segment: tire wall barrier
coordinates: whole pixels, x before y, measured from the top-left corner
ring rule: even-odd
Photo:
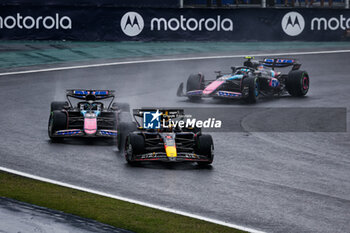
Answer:
[[[93,6],[85,5],[81,6],[47,5],[43,6],[21,5],[1,5],[0,10],[0,40],[65,40],[88,41],[333,41],[350,40],[350,11],[343,9],[259,9],[252,8],[246,9],[186,9],[164,8],[128,8],[108,6]]]

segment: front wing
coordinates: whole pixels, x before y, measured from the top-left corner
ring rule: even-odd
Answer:
[[[96,131],[96,133],[92,134],[87,134],[81,129],[68,129],[64,130],[59,130],[54,132],[53,135],[55,137],[116,137],[118,132],[116,131],[118,130],[107,130],[101,129]]]
[[[201,90],[196,90],[192,91],[189,91],[185,94],[183,96],[189,97],[193,96],[194,97],[196,96],[204,98],[214,97],[221,98],[228,98],[239,99],[244,97],[245,96],[244,94],[240,92],[224,91],[223,90],[217,91],[208,95],[203,94],[203,91]]]
[[[184,93],[183,88],[183,83],[181,83],[177,91],[177,96],[182,97],[196,97],[196,96],[204,98],[214,98],[212,97],[219,98],[239,99],[243,98],[248,97],[249,93],[249,89],[248,87],[244,87],[242,91],[243,92],[235,92],[227,90],[221,90],[215,91],[209,94],[203,94],[203,90],[194,90]]]
[[[176,157],[168,157],[165,152],[152,152],[143,154],[135,155],[134,156],[134,161],[153,161],[172,162],[206,162],[210,161],[209,157],[205,155],[199,155],[194,153],[182,152],[178,152]]]

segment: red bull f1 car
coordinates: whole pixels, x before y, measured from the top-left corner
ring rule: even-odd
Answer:
[[[148,161],[179,162],[196,162],[200,165],[207,165],[213,163],[214,153],[214,147],[212,137],[209,135],[203,134],[199,128],[180,127],[163,127],[164,122],[171,120],[173,123],[176,119],[180,120],[183,119],[184,111],[180,109],[134,109],[133,114],[134,118],[138,126],[138,130],[131,133],[127,137],[124,150],[126,161],[130,164],[134,164],[139,162]],[[150,117],[147,125],[146,123],[148,115]]]
[[[225,74],[218,72],[215,80],[206,81],[202,73],[190,75],[187,81],[186,90],[184,94],[184,83],[181,83],[177,91],[177,96],[185,96],[192,100],[198,100],[204,97],[238,99],[243,99],[250,103],[255,103],[260,96],[279,96],[288,94],[292,96],[304,96],[308,92],[310,83],[308,72],[300,70],[301,65],[295,59],[275,58],[266,58],[261,61],[254,60],[254,57],[246,57],[247,60],[244,62],[243,66],[231,67],[232,71],[231,73]],[[290,72],[286,74],[277,71],[275,69],[288,67],[292,68]]]
[[[61,141],[65,138],[72,137],[93,137],[116,138],[118,135],[118,116],[121,112],[125,111],[129,112],[129,105],[124,103],[114,103],[115,96],[113,90],[82,90],[67,90],[66,95],[67,101],[61,102],[55,101],[51,103],[51,107],[48,128],[48,132],[50,139],[54,142]]]

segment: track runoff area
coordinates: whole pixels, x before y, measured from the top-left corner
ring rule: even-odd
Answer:
[[[114,62],[91,64],[83,65],[67,66],[38,69],[32,69],[6,72],[0,73],[1,77],[9,76],[36,73],[51,72],[55,71],[70,70],[82,69],[98,67],[115,66],[119,66],[132,64],[153,63],[171,62],[180,61],[210,60],[232,58],[240,58],[246,56],[264,57],[275,56],[289,56],[304,55],[302,56],[312,55],[333,54],[350,53],[350,50],[330,50],[332,51],[324,50],[326,51],[304,52],[269,53],[249,54],[244,54],[228,56],[213,56],[174,58],[156,59],[152,59],[128,61]],[[198,215],[188,212],[176,209],[161,206],[150,203],[127,198],[120,196],[92,189],[82,187],[63,182],[57,181],[43,177],[34,175],[5,167],[0,167],[0,170],[29,178],[46,182],[83,191],[128,202],[153,208],[198,219],[245,231],[254,232],[260,232],[262,231],[232,223],[227,222]]]
[[[116,62],[100,63],[84,65],[68,66],[50,68],[40,69],[32,69],[17,71],[13,71],[0,73],[0,76],[16,75],[25,74],[47,72],[53,71],[68,70],[81,69],[97,67],[112,66],[124,65],[133,64],[154,63],[163,62],[186,61],[201,60],[222,59],[229,58],[242,58],[246,56],[257,57],[284,56],[307,55],[313,55],[330,54],[345,53],[349,53],[350,50],[324,50],[326,51],[304,52],[292,52],[272,53],[268,53],[246,54],[234,55],[212,56],[206,56],[175,58],[152,59],[129,61]]]

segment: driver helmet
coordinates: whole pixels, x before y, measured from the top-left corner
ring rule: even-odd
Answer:
[[[260,65],[256,68],[261,71],[262,70],[264,69],[264,65],[260,64],[262,65]]]

